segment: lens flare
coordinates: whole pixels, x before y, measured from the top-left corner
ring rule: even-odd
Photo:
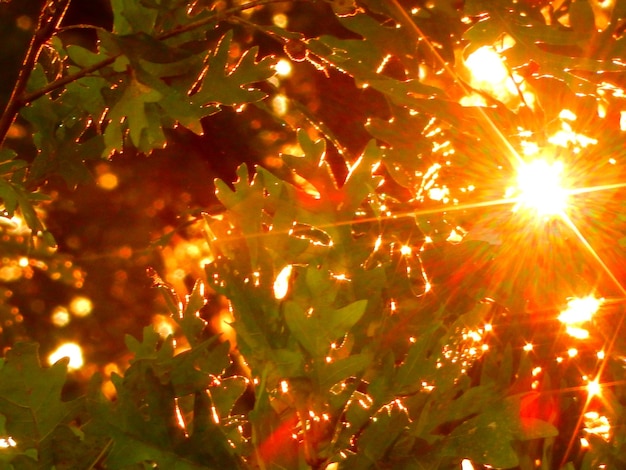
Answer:
[[[596,378],[597,379],[588,381],[587,386],[587,390],[589,398],[596,396],[600,396],[601,394],[601,384],[600,384],[598,379]]]
[[[518,170],[516,187],[508,191],[508,196],[515,195],[517,202],[514,211],[518,210],[522,207],[534,212],[537,216],[544,218],[563,214],[567,206],[568,198],[567,190],[562,186],[562,175],[564,168],[562,162],[557,161],[552,163],[541,159],[521,164]]]

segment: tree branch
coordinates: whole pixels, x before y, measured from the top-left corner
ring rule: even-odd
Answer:
[[[0,148],[4,143],[6,136],[20,109],[25,103],[22,97],[26,89],[27,84],[31,74],[36,64],[43,47],[56,31],[65,16],[71,0],[47,0],[43,7],[39,17],[36,31],[31,39],[30,44],[19,72],[17,80],[12,91],[11,96],[0,119]]]

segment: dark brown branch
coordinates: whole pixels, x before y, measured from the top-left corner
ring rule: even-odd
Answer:
[[[11,96],[0,119],[0,148],[6,139],[6,136],[20,109],[25,103],[22,97],[26,89],[29,78],[36,64],[43,47],[56,31],[65,16],[71,0],[47,0],[43,7],[39,17],[37,28],[31,40],[23,62],[20,69],[17,80],[12,91]]]
[[[242,11],[260,6],[277,3],[284,3],[294,1],[292,0],[252,0],[250,2],[219,12],[212,16],[206,18],[172,30],[157,36],[159,40],[167,39],[209,24],[217,18],[226,18]],[[303,2],[308,0],[299,0]]]
[[[43,87],[28,94],[24,94],[18,101],[21,107],[53,91],[105,67],[112,64],[120,55],[109,56],[108,58],[84,68],[73,74],[67,75],[59,79],[54,81]]]

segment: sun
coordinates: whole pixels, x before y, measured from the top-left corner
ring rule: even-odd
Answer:
[[[527,163],[521,163],[517,170],[516,186],[507,192],[509,196],[514,196],[517,203],[514,208],[515,211],[524,208],[533,212],[540,218],[549,218],[564,214],[568,204],[569,195],[567,189],[563,185],[564,164],[559,161],[550,162],[542,159],[537,159]]]

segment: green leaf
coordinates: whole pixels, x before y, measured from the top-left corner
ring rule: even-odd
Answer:
[[[346,467],[353,469],[368,469],[378,465],[378,463],[392,447],[400,435],[405,432],[409,423],[409,418],[407,414],[407,410],[394,402],[381,408],[376,412],[363,432],[359,437],[357,443],[358,449],[357,453],[348,459]]]
[[[330,348],[331,340],[325,338],[324,330],[315,317],[309,319],[307,314],[298,303],[291,301],[286,301],[283,306],[283,312],[287,326],[295,338],[310,355],[314,358],[323,358]]]
[[[219,337],[215,336],[197,345],[191,349],[177,355],[173,359],[170,364],[160,364],[163,377],[169,378],[177,396],[181,396],[202,391],[208,387],[213,377],[221,377],[231,363],[229,355],[230,344],[226,342],[218,342]]]
[[[48,368],[42,368],[39,363],[38,346],[30,343],[17,343],[7,352],[6,357],[0,364],[0,412],[6,419],[6,432],[17,442],[20,449],[41,448],[44,441],[49,441],[55,429],[59,426],[67,423],[75,417],[79,401],[67,402],[61,401],[61,394],[66,378],[68,358],[64,358]]]
[[[466,421],[456,428],[446,440],[448,445],[444,449],[445,455],[469,458],[475,463],[489,465],[501,468],[511,468],[517,466],[519,462],[517,454],[511,445],[513,441],[553,437],[558,434],[557,429],[549,423],[536,419],[522,416],[521,407],[521,401],[525,395],[515,395],[487,406],[479,415]]]
[[[341,190],[344,195],[341,208],[342,212],[353,213],[361,205],[368,195],[374,193],[381,182],[383,178],[373,175],[374,170],[382,160],[383,153],[372,139],[368,144],[359,158],[355,163],[351,165],[348,176]]]
[[[197,470],[207,468],[203,465],[189,460],[183,456],[177,454],[173,444],[178,440],[182,440],[182,431],[176,422],[173,393],[170,388],[162,385],[144,362],[140,362],[127,371],[125,379],[113,377],[117,392],[116,404],[111,403],[98,392],[93,391],[89,408],[92,418],[85,431],[97,437],[110,437],[113,441],[111,449],[105,459],[107,468],[118,469],[144,462],[153,462],[164,468],[174,468],[184,470]]]
[[[177,323],[181,326],[182,330],[190,345],[195,346],[202,340],[202,333],[206,326],[206,321],[200,318],[199,313],[200,309],[206,304],[206,299],[204,295],[204,285],[202,280],[198,279],[195,284],[193,289],[182,312],[182,318],[174,317]]]
[[[437,361],[433,360],[436,345],[439,340],[441,332],[441,325],[437,322],[433,322],[423,331],[415,343],[412,343],[407,355],[402,364],[398,367],[394,381],[394,385],[399,395],[410,393],[414,388],[421,389],[421,384],[423,380],[428,380],[435,370]]]
[[[365,370],[372,362],[372,356],[369,354],[362,353],[354,355],[328,363],[321,363],[324,365],[318,365],[319,382],[322,390],[328,390],[334,385],[350,377],[355,377]]]
[[[130,335],[125,335],[125,345],[134,356],[134,360],[149,359],[156,358],[160,343],[161,343],[161,338],[151,325],[143,328],[143,338],[141,342]]]
[[[0,148],[0,162],[4,163],[13,160],[17,155],[17,153],[13,150],[9,148],[3,147],[4,148]]]
[[[103,57],[98,54],[78,45],[70,45],[66,47],[66,51],[70,59],[79,67],[84,68],[91,66],[103,60]]]
[[[82,431],[74,426],[68,425],[64,425],[56,428],[52,436],[53,460],[55,470],[71,470],[81,468],[89,469],[93,467],[106,451],[111,439],[107,437],[97,437],[89,435],[85,435]]]
[[[366,128],[373,137],[385,143],[384,153],[382,158],[385,163],[385,167],[392,177],[398,184],[411,189],[418,188],[422,181],[419,175],[423,175],[431,164],[430,156],[433,144],[429,139],[416,138],[416,131],[422,131],[429,120],[423,115],[414,116],[404,108],[396,108],[393,119],[385,120],[374,118],[368,122]]]
[[[231,213],[232,220],[240,227],[249,251],[250,262],[252,269],[256,269],[259,246],[258,236],[262,230],[262,222],[264,202],[263,197],[263,183],[258,173],[250,184],[247,165],[243,164],[237,168],[237,180],[233,185],[235,190],[231,190],[227,184],[220,180],[215,181],[217,197]]]
[[[135,145],[139,147],[143,139],[147,139],[146,145],[153,147],[162,146],[165,142],[165,138],[161,130],[157,115],[148,111],[147,104],[158,102],[162,98],[162,94],[135,79],[131,78],[127,83],[122,95],[111,109],[107,115],[108,124],[104,133],[105,148],[102,156],[108,156],[114,151],[123,147],[123,129],[122,124],[126,121],[131,140]]]
[[[208,60],[208,70],[198,93],[193,96],[194,101],[206,104],[213,103],[234,106],[261,100],[266,97],[266,93],[252,87],[254,83],[269,79],[275,72],[274,67],[275,59],[271,57],[266,57],[257,62],[256,58],[258,47],[253,47],[244,52],[239,61],[231,70],[228,65],[229,52],[233,36],[231,29],[221,39],[213,55]]]
[[[112,0],[111,5],[113,10],[114,18],[113,31],[117,34],[122,35],[126,35],[139,32],[143,32],[149,34],[153,32],[157,15],[157,11],[151,8],[146,8],[144,2],[140,2],[133,0]]]
[[[217,381],[219,382],[210,386],[210,391],[213,402],[219,417],[223,418],[230,416],[233,407],[239,398],[242,396],[249,384],[248,380],[244,377],[240,376],[233,376]]]
[[[368,302],[365,298],[354,302],[342,308],[334,310],[328,310],[320,312],[320,322],[330,338],[339,338],[345,336],[350,330],[363,316],[366,310]]]
[[[405,70],[412,76],[417,76],[417,46],[415,42],[407,40],[406,32],[402,29],[383,25],[371,16],[361,13],[353,16],[340,18],[342,25],[360,35],[364,39],[341,39],[334,36],[325,35],[308,41],[308,46],[312,52],[333,64],[339,69],[352,76],[362,83],[369,84],[371,80],[381,80],[384,76],[378,72],[391,57],[400,62]],[[433,93],[442,91],[431,87],[423,87]]]
[[[176,292],[171,285],[165,282],[153,268],[149,268],[148,273],[152,279],[153,287],[157,288],[161,294],[171,315],[175,318],[179,318],[183,313],[180,309],[182,304]]]

